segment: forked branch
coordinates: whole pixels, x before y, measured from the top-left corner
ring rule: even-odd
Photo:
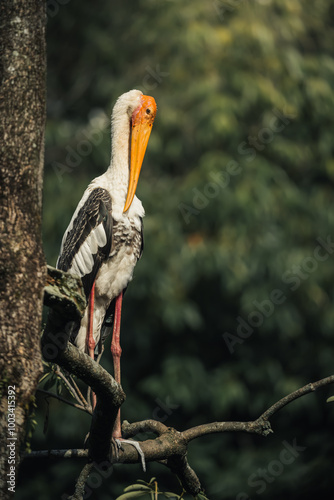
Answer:
[[[293,401],[307,394],[325,386],[334,383],[334,374],[318,381],[308,384],[284,397],[272,405],[255,420],[246,422],[214,422],[193,427],[181,432],[166,426],[160,422],[152,420],[147,420],[130,424],[126,420],[122,426],[122,432],[125,438],[133,437],[142,432],[155,434],[155,438],[141,441],[141,448],[144,453],[146,462],[156,461],[169,467],[179,478],[185,490],[195,496],[201,489],[200,483],[195,473],[190,467],[186,459],[188,442],[208,434],[228,432],[246,432],[266,436],[273,432],[269,420],[274,414]],[[49,457],[53,456],[67,458],[88,458],[88,450],[47,450],[31,452],[27,457]],[[117,462],[126,464],[139,463],[140,459],[135,448],[124,443],[123,450],[119,450],[117,458],[112,452],[109,456],[110,465]],[[83,470],[83,477],[87,472],[88,468]]]
[[[110,374],[84,354],[68,341],[69,335],[82,316],[85,306],[85,301],[80,280],[60,271],[49,268],[49,283],[46,289],[46,301],[53,309],[49,315],[48,322],[42,340],[42,347],[45,358],[58,364],[70,373],[74,374],[90,386],[97,396],[97,403],[92,418],[89,443],[89,449],[38,451],[30,453],[28,457],[44,457],[83,458],[90,460],[84,467],[77,482],[75,493],[68,499],[81,500],[84,496],[85,484],[93,467],[111,466],[117,462],[128,464],[141,462],[137,450],[127,443],[116,453],[111,444],[111,435],[117,411],[125,398],[123,391]],[[190,441],[209,434],[227,432],[246,432],[266,436],[273,432],[269,420],[274,414],[293,401],[324,386],[334,383],[334,374],[318,381],[308,384],[284,397],[265,410],[256,420],[245,422],[216,422],[200,425],[180,432],[157,421],[147,420],[130,424],[125,421],[122,426],[123,437],[129,438],[141,433],[153,433],[152,439],[146,439],[140,443],[146,462],[156,461],[165,465],[178,476],[184,489],[195,497],[201,490],[201,484],[196,474],[187,463],[187,448]]]

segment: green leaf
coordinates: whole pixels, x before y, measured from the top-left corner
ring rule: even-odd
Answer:
[[[124,492],[133,491],[151,491],[151,489],[149,486],[137,484],[134,484],[129,486],[125,488],[124,487]]]
[[[123,494],[115,500],[127,500],[131,498],[131,499],[136,498],[138,498],[142,496],[147,495],[147,492],[139,491],[134,491],[130,492]]]
[[[326,401],[327,403],[330,402],[334,402],[334,396],[329,397]]]
[[[47,378],[50,374],[50,372],[46,372],[48,373],[44,373],[40,379],[39,382],[40,383]]]
[[[209,500],[203,493],[199,493],[195,498],[195,500]]]
[[[148,486],[151,484],[151,479],[149,483],[143,480],[139,479],[138,478],[137,483],[138,483]]]

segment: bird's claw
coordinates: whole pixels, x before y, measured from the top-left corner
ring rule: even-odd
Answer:
[[[122,444],[125,443],[129,444],[135,447],[140,457],[143,471],[146,472],[146,467],[145,456],[143,451],[140,446],[139,442],[133,440],[123,439],[114,439],[116,451],[116,457],[117,461],[119,460],[119,456],[118,451],[120,448],[123,452],[124,450]]]
[[[115,454],[116,462],[119,462],[119,449],[123,449],[122,448],[120,444],[120,441],[121,440],[112,438],[111,441],[112,445],[114,449]]]

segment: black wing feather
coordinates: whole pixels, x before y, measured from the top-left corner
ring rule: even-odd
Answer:
[[[105,232],[107,241],[105,246],[99,247],[97,252],[93,257],[94,264],[92,270],[81,277],[87,299],[89,295],[97,274],[102,264],[109,256],[112,245],[113,222],[111,214],[112,202],[108,191],[102,188],[96,188],[90,194],[84,205],[80,209],[73,223],[73,227],[68,233],[63,246],[62,252],[57,263],[58,268],[65,271],[70,271],[74,259],[80,248],[94,229],[100,224],[102,224]]]

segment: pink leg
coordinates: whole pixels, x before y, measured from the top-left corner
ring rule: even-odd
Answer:
[[[95,340],[94,342],[93,331],[93,323],[94,313],[95,291],[95,283],[94,281],[89,298],[89,313],[87,335],[87,347],[89,355],[94,360]]]
[[[121,354],[122,350],[120,346],[120,333],[121,313],[123,293],[122,291],[116,299],[115,304],[114,325],[113,330],[113,334],[111,346],[111,351],[113,359],[114,371],[114,377],[117,383],[121,384],[121,377],[120,362]],[[120,412],[120,408],[117,415],[113,432],[113,438],[121,438],[121,431]]]
[[[113,336],[111,346],[111,350],[113,358],[114,370],[114,377],[117,383],[121,383],[120,359],[122,351],[120,345],[120,333],[121,313],[123,293],[122,291],[116,299],[115,304],[114,325],[113,332]],[[130,440],[126,440],[122,438],[121,427],[120,410],[119,408],[116,418],[112,435],[113,438],[116,442],[117,447],[120,447],[120,442],[127,443],[135,447],[137,451],[141,461],[144,472],[146,471],[145,457],[139,443],[135,441]],[[118,458],[118,451],[116,451],[116,455]]]
[[[88,354],[94,361],[95,340],[94,342],[93,329],[94,308],[95,296],[95,283],[94,281],[89,298],[89,303],[88,308],[89,306],[88,319],[87,338],[86,338]],[[94,392],[92,392],[92,405],[95,409],[96,401],[96,396]]]

